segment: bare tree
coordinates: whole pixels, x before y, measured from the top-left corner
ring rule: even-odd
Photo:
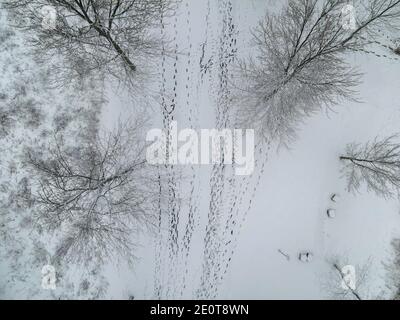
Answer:
[[[7,0],[2,4],[14,13],[15,20],[19,22],[19,26],[27,30],[32,35],[31,41],[40,58],[44,61],[51,61],[56,56],[61,55],[73,69],[65,69],[65,65],[56,62],[56,74],[63,74],[67,70],[66,79],[71,80],[71,76],[76,75],[83,76],[94,71],[104,71],[120,79],[131,78],[139,69],[143,70],[150,59],[158,53],[160,39],[154,36],[153,30],[159,23],[160,14],[167,14],[171,8],[173,0],[34,0]],[[55,21],[48,21],[52,17],[46,17],[53,9],[56,16]]]
[[[349,2],[342,0],[289,0],[279,14],[268,13],[252,31],[255,50],[255,58],[244,59],[239,62],[239,68],[237,89],[238,123],[260,129],[268,137],[286,142],[295,136],[297,124],[324,106],[330,106],[344,99],[354,99],[355,87],[360,82],[360,74],[346,60],[346,54],[364,47],[376,36],[374,29],[378,27],[396,28],[400,22],[400,0],[383,0],[353,1],[356,8],[357,18],[355,29],[347,30],[343,24],[343,7]]]
[[[371,266],[371,259],[369,259],[364,263],[360,265],[352,265],[348,263],[347,257],[334,256],[327,261],[329,266],[329,272],[322,278],[322,287],[329,297],[332,298],[342,300],[365,300],[370,298],[370,294],[368,290],[369,281],[369,274]],[[348,274],[349,269],[355,274]]]
[[[397,141],[398,135],[393,135],[382,139],[376,138],[372,141],[362,145],[353,143],[347,146],[345,155],[339,157],[345,164],[344,171],[347,178],[349,191],[358,191],[364,183],[368,190],[375,192],[378,196],[382,196],[386,198],[397,195],[400,187],[400,145]]]
[[[127,257],[134,257],[135,240],[139,231],[151,229],[155,222],[154,205],[160,196],[157,187],[159,183],[150,166],[145,162],[145,143],[141,143],[140,134],[144,126],[137,121],[120,125],[116,131],[108,134],[104,137],[97,136],[91,141],[86,141],[71,148],[62,137],[56,136],[54,146],[49,147],[49,154],[40,154],[31,150],[27,154],[28,163],[33,168],[40,178],[37,196],[38,213],[37,220],[41,226],[64,233],[63,241],[58,248],[56,256],[79,262],[92,258],[103,259],[112,256],[123,255]]]
[[[393,256],[394,254],[393,260],[389,263],[385,263],[384,265],[387,271],[388,276],[387,278],[388,282],[387,286],[390,291],[391,298],[395,300],[400,300],[400,239],[394,239],[392,242]]]

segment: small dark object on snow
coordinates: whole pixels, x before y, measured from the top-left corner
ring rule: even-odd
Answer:
[[[313,258],[313,254],[309,252],[304,252],[299,254],[299,260],[302,262],[311,262]]]
[[[280,249],[278,249],[278,252],[283,256],[284,256],[289,262],[290,258],[289,254],[288,254],[284,252]]]
[[[400,47],[396,48],[393,50],[395,54],[400,55]]]
[[[340,199],[340,195],[335,193],[333,194],[332,194],[330,198],[332,202],[338,202]]]
[[[335,218],[336,216],[336,210],[334,209],[328,209],[327,212],[327,216],[330,218]]]

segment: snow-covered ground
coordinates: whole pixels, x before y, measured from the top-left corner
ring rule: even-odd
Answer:
[[[281,149],[270,159],[255,201],[244,228],[234,262],[230,274],[223,291],[222,296],[233,298],[247,297],[252,298],[320,298],[325,296],[321,286],[324,282],[324,277],[329,277],[329,259],[341,255],[350,265],[364,264],[371,258],[370,285],[371,291],[377,293],[377,288],[385,285],[385,272],[382,262],[389,261],[392,257],[390,241],[400,235],[400,225],[399,204],[397,200],[385,200],[365,191],[355,195],[347,193],[345,180],[341,175],[341,168],[339,158],[346,144],[353,141],[364,142],[378,135],[387,135],[397,131],[400,118],[399,102],[395,99],[400,86],[398,76],[400,67],[398,63],[381,60],[367,56],[357,56],[354,60],[365,74],[364,82],[360,89],[360,97],[366,102],[361,104],[350,103],[337,106],[333,112],[317,115],[308,120],[300,130],[298,140],[292,144],[290,150]],[[297,253],[303,250],[311,250],[316,257],[310,264],[302,264],[297,259]],[[325,213],[328,208],[336,208],[336,218],[330,220]],[[337,204],[329,200],[333,193],[339,193],[341,197]],[[291,255],[290,262],[278,253],[278,248]]]
[[[400,70],[400,61],[379,58],[373,55],[354,54],[349,59],[363,74],[363,82],[359,88],[360,103],[346,102],[311,117],[300,127],[297,140],[290,145],[289,149],[281,148],[272,150],[250,211],[240,235],[237,249],[227,276],[221,286],[219,298],[238,299],[248,298],[263,299],[302,299],[335,298],[325,287],[332,277],[332,261],[337,258],[344,263],[356,266],[356,271],[369,264],[369,275],[365,285],[365,297],[374,298],[387,286],[387,275],[382,262],[390,263],[392,256],[391,239],[400,236],[399,204],[397,200],[386,200],[364,190],[358,194],[351,194],[346,189],[346,181],[342,175],[339,157],[344,151],[347,143],[368,141],[376,136],[383,136],[397,132],[400,118],[400,107],[397,97],[400,87],[398,75]],[[152,253],[150,240],[144,244],[142,258],[133,274],[129,271],[114,272],[115,283],[111,285],[113,297],[121,297],[120,285],[124,283],[127,291],[135,292],[138,297],[152,298]],[[255,1],[249,2],[233,1],[235,23],[239,24],[238,53],[243,56],[250,50],[248,30],[267,9],[276,10],[276,2]],[[202,20],[206,12],[206,3],[189,1],[191,11],[198,14],[191,16],[193,48],[198,57],[201,44],[204,38],[204,27]],[[190,103],[198,108],[200,127],[212,127],[214,110],[207,97],[208,87],[203,92],[200,100],[191,99]],[[200,272],[198,255],[202,254],[202,237],[198,235],[192,249],[193,291]],[[298,260],[298,253],[309,250],[315,256],[311,262],[303,263]],[[201,214],[206,216],[207,204],[207,190],[202,189],[202,193],[199,197],[202,204]],[[329,208],[336,209],[336,217],[330,220],[326,213]],[[337,204],[330,199],[333,193],[340,194]],[[279,251],[289,255],[289,260]],[[184,123],[185,116],[179,115]],[[197,233],[205,232],[200,228]],[[179,20],[183,23],[184,17]]]
[[[339,157],[345,150],[346,144],[353,142],[365,142],[377,136],[389,135],[399,131],[400,115],[400,103],[398,97],[400,90],[400,61],[386,59],[366,54],[355,54],[348,57],[351,63],[359,67],[363,74],[362,83],[359,87],[359,103],[351,102],[343,103],[309,118],[299,128],[297,139],[287,148],[272,148],[249,212],[241,229],[236,249],[226,275],[219,287],[218,299],[306,299],[335,298],[325,284],[332,282],[332,259],[339,259],[342,263],[356,266],[356,272],[368,263],[369,269],[362,293],[364,298],[388,297],[386,272],[383,263],[390,263],[392,256],[391,240],[400,236],[400,218],[399,201],[383,199],[362,189],[358,195],[346,191],[346,181],[342,175]],[[211,1],[211,13],[207,19],[207,1],[186,0],[182,3],[179,16],[167,27],[172,36],[178,31],[173,43],[177,43],[182,52],[191,52],[191,63],[187,72],[188,61],[184,54],[179,56],[177,81],[178,103],[177,121],[181,127],[212,128],[215,124],[215,107],[216,75],[206,76],[204,82],[200,79],[198,62],[202,54],[201,48],[206,38],[211,44],[205,56],[209,58],[218,51],[217,44],[221,15],[217,11],[217,1]],[[104,273],[109,283],[106,298],[127,298],[129,294],[139,298],[154,298],[154,238],[144,236],[137,254],[139,258],[133,269],[123,265],[108,264]],[[195,168],[196,200],[198,204],[196,227],[190,250],[187,287],[183,295],[172,295],[167,298],[194,297],[199,285],[204,247],[204,236],[210,198],[210,167]],[[249,1],[233,0],[233,19],[238,35],[236,47],[240,56],[246,56],[251,50],[249,43],[249,28],[254,26],[267,9],[275,11],[278,5],[276,1],[253,0]],[[101,125],[111,129],[118,119],[127,117],[135,112],[135,103],[128,94],[108,88],[106,92],[107,100],[101,115]],[[300,252],[312,252],[313,260],[306,263],[299,261],[298,256]],[[157,110],[158,106],[151,106],[154,110],[153,127],[160,126],[161,120]],[[179,193],[186,199],[191,197],[186,185]],[[184,269],[181,262],[175,271],[179,280]],[[331,220],[327,215],[327,209],[335,209],[336,216]],[[172,86],[172,75],[167,72],[168,86]],[[332,194],[340,194],[336,203],[331,200]],[[182,221],[186,220],[187,208],[182,210]],[[164,270],[164,281],[168,281],[168,271]],[[158,78],[154,83],[154,91],[159,87]],[[171,284],[178,291],[180,282]],[[207,21],[211,26],[206,37]],[[245,198],[251,198],[251,188]],[[162,269],[168,269],[168,260],[163,260],[167,263]]]

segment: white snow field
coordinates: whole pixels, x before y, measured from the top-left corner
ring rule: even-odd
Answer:
[[[355,265],[357,288],[364,299],[389,298],[391,293],[384,263],[390,263],[393,257],[391,243],[394,238],[400,238],[400,208],[398,199],[382,199],[362,188],[358,194],[348,193],[339,158],[345,151],[346,144],[367,142],[377,136],[386,136],[400,131],[400,60],[388,59],[371,54],[354,53],[348,60],[363,73],[358,95],[360,102],[345,102],[309,117],[299,128],[297,139],[286,148],[272,145],[270,150],[263,149],[264,156],[268,151],[268,159],[263,170],[260,160],[252,178],[237,178],[234,190],[241,200],[232,205],[233,193],[225,190],[222,197],[209,195],[220,191],[218,181],[211,180],[212,166],[179,166],[171,171],[177,176],[181,173],[188,177],[176,191],[181,198],[179,222],[173,226],[179,232],[176,244],[170,242],[168,224],[165,219],[159,236],[142,235],[136,255],[138,259],[133,267],[109,262],[101,273],[108,281],[107,290],[103,297],[109,299],[127,299],[131,294],[137,299],[167,298],[271,299],[336,299],[340,284],[332,264]],[[165,31],[172,40],[172,57],[167,59],[165,77],[166,92],[164,97],[170,102],[173,91],[177,92],[175,119],[180,128],[215,128],[218,114],[216,103],[221,96],[219,86],[221,77],[230,77],[231,73],[221,75],[217,60],[220,48],[220,34],[224,24],[221,17],[231,17],[235,32],[227,35],[225,46],[230,50],[236,48],[238,57],[246,57],[251,51],[249,30],[269,10],[278,10],[280,1],[252,0],[231,0],[232,10],[223,5],[228,1],[206,0],[182,0],[177,16],[169,18]],[[137,111],[136,106],[147,98],[133,99],[128,93],[109,85],[105,93],[108,101],[102,106],[101,125],[105,128],[112,128],[120,118],[127,118]],[[152,102],[160,99],[154,92],[162,87],[161,74],[155,74],[155,80],[147,83],[149,91],[145,108],[151,109],[153,128],[162,128],[162,116],[158,105]],[[213,220],[220,233],[214,238],[210,236],[209,249],[217,248],[221,251],[207,251],[206,233],[210,212],[214,213]],[[186,249],[184,235],[190,219],[190,212],[194,213],[193,234]],[[209,70],[202,77],[199,62],[212,62]],[[5,295],[16,299],[22,295],[19,290]],[[175,244],[178,249],[177,258],[169,255]],[[33,292],[31,298],[43,297],[41,293]],[[310,253],[310,257],[298,259],[302,253]],[[328,209],[334,210],[334,217],[328,217]],[[230,221],[229,210],[236,214]],[[223,230],[227,219],[230,228]],[[213,276],[206,278],[207,269]],[[368,276],[363,277],[368,265]],[[259,171],[263,171],[258,184]],[[163,289],[156,290],[157,284]]]
[[[354,54],[348,59],[363,72],[363,82],[359,88],[360,103],[343,103],[311,117],[300,127],[297,140],[287,148],[272,149],[253,202],[244,224],[227,276],[222,283],[217,297],[224,299],[333,299],[335,289],[327,290],[326,285],[336,276],[332,269],[332,261],[338,259],[343,263],[356,266],[356,272],[368,264],[368,279],[360,286],[365,298],[387,297],[387,275],[382,262],[389,262],[392,257],[391,239],[400,236],[399,204],[397,200],[386,200],[364,190],[357,195],[347,192],[345,179],[342,175],[339,157],[345,150],[346,144],[352,142],[365,142],[377,136],[389,135],[398,131],[400,116],[400,102],[398,102],[400,62],[365,54]],[[112,297],[123,297],[126,292],[134,292],[138,298],[152,298],[153,254],[150,240],[142,246],[141,259],[134,274],[129,270],[112,271],[111,292]],[[239,27],[239,35],[237,41],[238,54],[245,56],[249,50],[249,30],[266,10],[275,10],[279,5],[274,1],[237,1],[232,1],[234,20]],[[198,195],[202,225],[194,236],[191,252],[191,281],[183,297],[192,298],[201,274],[202,235],[208,208],[208,185],[209,169],[200,168],[202,189]],[[206,83],[200,91],[200,99],[196,98],[194,85],[192,83],[190,105],[197,109],[199,129],[213,127],[216,107],[210,103],[210,92],[216,88]],[[187,1],[192,13],[190,17],[192,53],[197,59],[201,54],[200,49],[204,39],[204,17],[207,11],[207,2]],[[313,252],[313,260],[303,264],[298,258],[299,252]],[[184,112],[177,114],[179,126],[188,127]],[[185,10],[177,22],[183,25],[178,33],[185,33]],[[335,209],[336,218],[330,220],[326,213],[329,208]],[[218,26],[217,15],[214,11],[210,23]],[[180,34],[182,45],[186,50],[185,35]],[[335,202],[330,199],[334,193],[339,194]],[[210,39],[218,37],[217,27]],[[277,250],[289,255],[289,260]],[[127,286],[123,293],[120,286]],[[180,91],[185,92],[181,82]],[[109,110],[113,110],[118,105],[113,105]]]

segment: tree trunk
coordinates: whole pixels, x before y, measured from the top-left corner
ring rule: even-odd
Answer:
[[[110,43],[121,57],[122,59],[129,68],[130,70],[134,72],[136,71],[136,67],[135,65],[129,58],[123,50],[119,45],[119,44],[115,42],[113,38],[108,34],[106,37]]]
[[[124,62],[128,67],[131,71],[135,72],[137,68],[136,67],[136,66],[130,59],[124,51],[120,46],[112,37],[110,33],[105,31],[102,27],[94,26],[95,29],[101,36],[105,37],[115,50],[120,56]]]

